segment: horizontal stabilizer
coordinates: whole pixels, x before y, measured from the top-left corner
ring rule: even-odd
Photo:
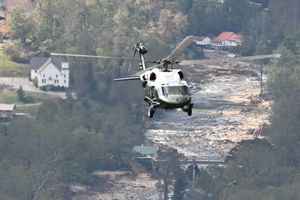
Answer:
[[[136,80],[140,80],[140,77],[136,76],[131,76],[133,77],[118,78],[113,80],[116,81],[125,81]]]

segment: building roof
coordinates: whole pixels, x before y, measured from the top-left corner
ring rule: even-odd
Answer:
[[[6,112],[10,111],[10,112],[14,111],[15,107],[16,107],[15,104],[0,104],[0,112]]]
[[[31,57],[30,64],[31,68],[36,70],[40,68],[49,58],[50,57],[33,57],[32,59]]]
[[[200,40],[195,41],[196,44],[199,45],[207,45],[211,44],[211,40],[210,37],[202,37],[204,38],[200,38],[202,39]]]
[[[152,156],[156,154],[157,154],[158,149],[155,147],[140,145],[142,146],[135,146],[133,149],[134,152],[137,153],[138,153],[144,156]]]
[[[233,32],[223,32],[219,34],[215,39],[215,41],[220,42],[226,41],[230,41],[241,42],[242,40],[242,36],[239,34],[237,34]]]
[[[44,64],[50,60],[50,62],[54,64],[55,65],[57,69],[61,70],[62,64],[62,63],[66,61],[62,58],[58,57],[32,57],[30,61],[31,69],[37,70],[41,68]]]

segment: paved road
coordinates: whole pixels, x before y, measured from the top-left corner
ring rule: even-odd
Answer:
[[[64,100],[65,96],[65,93],[63,92],[46,92],[39,89],[34,86],[28,79],[29,78],[11,77],[0,77],[0,85],[4,85],[16,90],[20,88],[21,85],[24,91],[46,94],[54,97],[63,98]]]

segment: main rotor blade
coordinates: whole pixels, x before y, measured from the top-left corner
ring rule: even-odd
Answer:
[[[188,47],[197,40],[201,40],[201,38],[197,36],[189,36],[185,37],[179,44],[178,43],[175,49],[164,59],[169,60],[175,60],[177,56],[179,56],[183,51],[185,49]]]
[[[140,80],[140,77],[136,76],[131,76],[133,77],[118,78],[114,79],[114,81],[125,81],[136,80]]]
[[[238,60],[245,61],[257,60],[268,59],[277,58],[277,59],[281,58],[281,54],[269,54],[267,55],[259,55],[244,57],[239,57],[235,58]]]
[[[128,57],[124,57],[110,56],[103,56],[91,55],[75,54],[59,53],[52,53],[49,55],[54,56],[60,56],[71,57],[88,58],[106,59],[112,59],[125,60],[136,61],[140,61],[137,59]]]
[[[145,69],[145,70],[138,71],[138,72],[133,75],[135,76],[140,76],[144,73],[148,71],[152,70],[156,68],[160,68],[164,65],[162,64],[158,64],[154,65]]]
[[[183,60],[179,62],[179,65],[185,66],[190,65],[200,65],[207,64],[208,61],[228,61],[253,61],[257,60],[270,59],[274,58],[277,59],[281,58],[281,54],[270,54],[266,55],[260,55],[244,57],[229,58],[229,57],[222,58],[210,59],[192,60]]]
[[[183,60],[178,63],[178,64],[182,66],[195,65],[201,65],[206,64],[204,63],[208,61],[211,59],[203,59],[201,60]]]

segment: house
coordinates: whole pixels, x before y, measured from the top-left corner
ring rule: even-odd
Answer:
[[[233,32],[221,32],[213,41],[213,46],[223,48],[231,48],[240,47],[242,44],[242,36]]]
[[[212,199],[212,198],[211,194],[207,194],[203,189],[199,188],[195,189],[197,188],[192,188],[186,191],[184,195],[183,200],[187,200],[194,199],[201,200]]]
[[[14,104],[0,104],[0,120],[3,121],[11,120],[14,117],[15,113],[16,105]]]
[[[133,152],[135,155],[135,156],[134,160],[136,161],[144,167],[145,169],[150,170],[154,170],[155,168],[155,162],[157,158],[158,150],[158,148],[153,146],[149,146],[139,145],[141,146],[136,146],[133,148]]]
[[[69,63],[65,61],[61,58],[54,57],[56,58],[48,57],[33,57],[30,62],[31,67],[30,76],[30,80],[34,82],[35,86],[39,88],[51,87],[58,88],[69,88],[69,76],[70,71],[69,70]]]
[[[137,154],[138,155],[137,158],[155,158],[157,156],[158,148],[150,146],[146,146],[142,145],[140,146],[136,146],[133,148],[133,152]]]
[[[204,38],[199,38],[199,40],[196,40],[195,43],[200,46],[206,47],[211,45],[212,41],[211,42],[211,38],[207,37],[202,37]]]

